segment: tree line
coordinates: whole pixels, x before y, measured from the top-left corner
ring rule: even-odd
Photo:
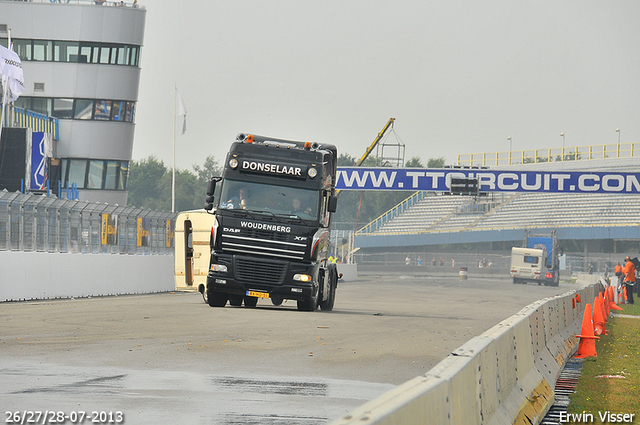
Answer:
[[[152,155],[139,161],[131,161],[128,182],[128,205],[149,209],[171,211],[172,168],[166,166],[163,162]],[[338,228],[349,229],[359,228],[378,217],[411,195],[415,191],[342,191],[339,196],[338,210],[334,216],[333,222]],[[203,208],[207,184],[211,177],[222,175],[222,168],[214,156],[208,156],[202,166],[193,165],[191,170],[176,169],[175,178],[175,211],[185,211]],[[443,168],[445,161],[444,157],[429,159],[425,167],[420,158],[416,156],[405,162],[405,167],[418,168]],[[347,153],[339,154],[338,166],[353,166],[358,160]],[[363,166],[376,166],[376,159],[372,157],[366,159]]]

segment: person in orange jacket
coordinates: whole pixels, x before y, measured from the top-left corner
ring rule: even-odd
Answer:
[[[620,262],[617,262],[616,267],[615,265],[614,273],[618,280],[618,285],[620,285],[622,281],[622,267],[620,264]]]
[[[624,277],[625,283],[627,290],[627,302],[630,304],[634,304],[633,294],[635,282],[635,267],[629,256],[625,257],[626,263],[622,270]]]

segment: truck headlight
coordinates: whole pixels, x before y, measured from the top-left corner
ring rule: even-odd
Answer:
[[[237,168],[238,164],[238,163],[237,159],[233,158],[229,161],[229,166],[233,169]]]
[[[218,272],[222,272],[226,273],[228,270],[226,265],[220,264],[212,264],[210,268],[211,271]]]
[[[311,277],[310,275],[304,274],[296,274],[293,276],[293,280],[298,281],[306,282],[310,282],[312,278]]]
[[[308,175],[310,178],[314,178],[316,177],[318,172],[316,168],[309,168],[308,171]]]

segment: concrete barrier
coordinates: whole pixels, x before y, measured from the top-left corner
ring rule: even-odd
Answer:
[[[137,294],[170,291],[174,289],[173,273],[174,261],[172,255],[124,255],[53,253],[0,251],[0,296],[0,301],[47,299],[126,294]]]
[[[362,406],[332,423],[333,425],[378,424],[390,425],[423,424],[427,423],[460,425],[477,424],[538,424],[553,403],[555,383],[567,359],[577,350],[578,339],[574,336],[579,333],[585,304],[601,289],[596,279],[586,278],[587,284],[579,285],[577,290],[535,302],[457,349],[428,372],[405,383]],[[572,299],[579,293],[582,301],[573,308]]]
[[[354,281],[358,280],[358,264],[351,264],[337,263],[337,269],[338,273],[342,273],[343,275],[341,281],[347,282]]]

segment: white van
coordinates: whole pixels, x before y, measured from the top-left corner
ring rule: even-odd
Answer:
[[[533,281],[538,282],[539,286],[543,281],[545,276],[544,271],[544,260],[546,257],[546,250],[542,249],[526,248],[519,248],[513,247],[512,249],[510,273],[514,283],[527,283],[527,281]]]

